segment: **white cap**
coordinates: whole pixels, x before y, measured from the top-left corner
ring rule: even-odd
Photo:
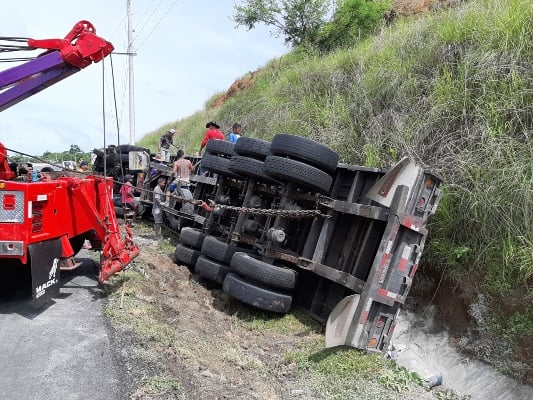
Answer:
[[[168,132],[174,134],[176,132],[175,129],[172,128],[168,130]]]

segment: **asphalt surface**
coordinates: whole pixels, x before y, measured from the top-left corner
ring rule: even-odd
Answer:
[[[121,377],[121,367],[115,359],[106,328],[103,313],[103,300],[98,297],[97,281],[93,271],[93,261],[89,259],[77,259],[84,264],[75,271],[63,273],[61,277],[62,285],[60,295],[45,308],[38,310],[33,310],[30,289],[0,301],[0,399],[5,400],[71,400],[79,399],[104,400],[125,399]]]

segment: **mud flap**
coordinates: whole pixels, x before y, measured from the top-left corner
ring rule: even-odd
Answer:
[[[354,319],[355,314],[359,303],[360,295],[358,294],[354,294],[343,299],[338,303],[329,315],[326,326],[326,348],[329,348],[344,345],[355,347],[359,347],[358,342],[362,330],[363,324],[359,324],[359,319]]]
[[[60,283],[60,274],[59,263],[62,252],[61,239],[55,239],[32,244],[28,246],[31,263],[32,291],[33,301],[34,307],[41,307],[53,297],[59,295]]]

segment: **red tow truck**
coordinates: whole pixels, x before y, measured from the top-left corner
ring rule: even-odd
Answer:
[[[59,293],[61,270],[70,270],[78,267],[73,257],[82,247],[86,239],[90,241],[93,249],[101,252],[99,271],[99,283],[105,282],[112,275],[122,270],[139,254],[139,248],[133,243],[131,229],[126,225],[124,239],[114,212],[112,189],[112,180],[103,176],[87,175],[71,171],[50,172],[45,180],[29,181],[23,177],[18,177],[8,160],[8,148],[0,142],[0,270],[3,265],[14,265],[18,268],[27,268],[31,269],[32,293],[35,306],[40,306]],[[25,63],[0,72],[0,112],[92,64],[100,61],[113,51],[113,45],[96,35],[95,27],[88,21],[79,21],[64,39],[27,40],[28,49],[45,49],[45,53]]]

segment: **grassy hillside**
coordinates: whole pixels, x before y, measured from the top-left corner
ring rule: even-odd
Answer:
[[[151,146],[169,125],[177,125],[182,133],[178,140],[190,153],[198,148],[206,121],[214,119],[226,130],[236,121],[242,124],[246,135],[270,139],[276,133],[285,132],[309,137],[333,147],[345,162],[386,167],[406,154],[444,178],[445,196],[430,227],[430,238],[424,257],[425,269],[459,284],[483,338],[497,338],[498,343],[515,343],[519,346],[472,346],[472,351],[493,362],[505,348],[505,357],[520,363],[495,362],[500,368],[509,370],[516,376],[525,377],[533,359],[533,10],[530,0],[471,0],[458,7],[396,21],[377,35],[349,49],[318,56],[296,50],[270,63],[253,76],[254,84],[230,98],[220,106],[214,107],[218,94],[208,101],[205,110],[183,120],[168,124],[141,140],[141,144]]]

